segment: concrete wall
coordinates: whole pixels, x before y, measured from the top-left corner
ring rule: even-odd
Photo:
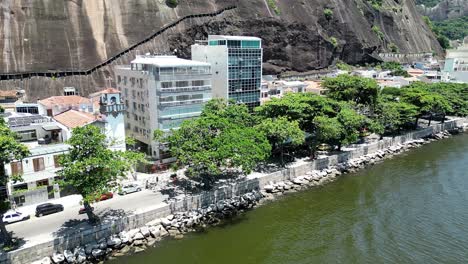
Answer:
[[[276,182],[294,178],[294,177],[303,175],[307,172],[315,169],[317,170],[368,154],[399,144],[416,139],[422,138],[444,130],[449,130],[462,125],[466,120],[460,119],[436,125],[393,138],[389,138],[339,154],[292,166],[283,170],[250,178],[234,185],[228,185],[220,187],[215,190],[186,198],[168,205],[164,204],[150,208],[143,212],[133,215],[125,215],[117,216],[112,220],[107,220],[99,226],[83,228],[72,228],[59,233],[58,237],[51,241],[33,246],[28,248],[23,248],[0,256],[0,264],[7,263],[28,263],[42,257],[51,255],[55,252],[92,242],[123,230],[127,230],[143,226],[148,222],[157,218],[164,217],[175,212],[199,208],[213,203],[217,201],[254,190],[259,190],[270,182]]]

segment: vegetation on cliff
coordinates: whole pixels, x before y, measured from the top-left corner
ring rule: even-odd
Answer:
[[[454,40],[461,40],[468,36],[468,16],[465,16],[465,17],[450,19],[443,21],[439,21],[433,22],[436,30],[449,39]]]

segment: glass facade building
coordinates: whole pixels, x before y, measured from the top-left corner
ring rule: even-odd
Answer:
[[[213,70],[213,78],[223,79],[223,81],[213,81],[213,89],[223,89],[227,92],[220,92],[218,97],[226,97],[226,99],[233,100],[238,103],[243,103],[251,108],[260,105],[260,96],[262,72],[262,56],[261,39],[253,37],[233,36],[209,36],[208,43],[204,48],[197,45],[192,46],[192,59],[204,60],[212,64]]]

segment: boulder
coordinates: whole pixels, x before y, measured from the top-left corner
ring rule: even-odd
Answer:
[[[89,243],[91,244],[86,244],[85,247],[85,252],[88,256],[89,255],[91,254],[93,249],[98,249],[99,247],[100,246],[96,243]]]
[[[105,241],[101,241],[99,244],[99,249],[105,250],[107,247],[107,243],[105,239],[103,240]]]
[[[139,232],[137,233],[133,236],[134,241],[135,240],[143,240],[144,239],[144,235],[142,233]]]
[[[166,218],[167,220],[172,221],[174,219],[174,215],[172,213],[170,216],[169,214]]]
[[[63,263],[65,260],[65,258],[63,254],[59,253],[54,253],[51,258],[53,263]]]
[[[107,239],[107,245],[110,247],[116,248],[120,247],[121,243],[122,245],[122,240],[117,236],[112,236]]]
[[[91,253],[92,256],[97,259],[98,258],[99,258],[105,255],[105,251],[101,249],[93,249]]]
[[[265,187],[264,185],[264,190],[267,192],[271,192],[276,188],[272,185],[266,185]]]
[[[118,235],[121,241],[121,243],[126,244],[128,244],[132,242],[131,240],[130,242],[131,238],[131,237],[127,232],[123,231],[118,234],[120,235]]]
[[[65,258],[68,263],[76,263],[76,258],[74,253],[73,252],[69,250],[65,250],[63,254]]]
[[[129,237],[132,238],[138,233],[140,233],[140,229],[131,229],[133,230],[129,230],[128,233]]]
[[[155,237],[156,238],[160,236],[160,230],[159,226],[157,227],[153,226],[152,225],[149,229],[151,236]]]
[[[135,240],[133,243],[134,246],[141,246],[145,244],[146,242],[146,241],[142,239],[140,240]]]
[[[164,218],[161,220],[161,224],[165,227],[167,227],[171,226],[172,222],[172,218],[170,221],[168,218]]]
[[[144,237],[148,237],[150,236],[150,232],[148,227],[147,226],[143,226],[145,227],[140,228],[140,232]]]
[[[82,263],[86,261],[86,253],[84,248],[82,247],[78,247],[74,249],[74,254],[76,257],[76,263]]]

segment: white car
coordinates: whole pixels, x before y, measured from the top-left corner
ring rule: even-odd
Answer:
[[[6,224],[22,221],[29,219],[31,217],[28,215],[22,214],[21,212],[12,211],[5,213],[3,216],[3,222]]]
[[[142,188],[136,183],[127,183],[129,184],[124,184],[121,188],[119,192],[120,195],[124,195],[129,193],[138,192],[142,190]]]

